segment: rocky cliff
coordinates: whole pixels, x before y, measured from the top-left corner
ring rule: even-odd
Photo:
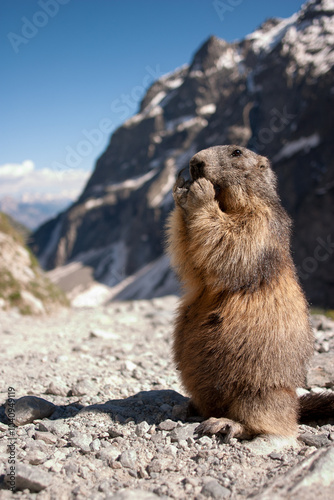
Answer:
[[[0,309],[8,309],[15,306],[22,314],[42,314],[54,310],[61,305],[67,305],[68,302],[64,294],[48,279],[40,268],[35,258],[25,246],[22,234],[22,226],[15,223],[11,223],[11,219],[4,214],[0,212]]]
[[[282,201],[294,221],[293,252],[301,280],[311,302],[315,305],[334,307],[334,232],[333,225],[334,199],[334,146],[332,137],[334,100],[334,0],[312,0],[290,19],[270,19],[243,40],[232,43],[211,36],[196,53],[191,63],[159,79],[148,90],[137,114],[128,120],[112,135],[109,146],[98,160],[95,169],[80,198],[68,210],[39,228],[32,237],[31,245],[46,270],[76,262],[89,266],[96,280],[111,286],[123,283],[120,289],[124,297],[146,297],[172,290],[175,286],[163,255],[163,225],[173,205],[171,190],[176,172],[187,165],[192,155],[201,149],[220,144],[237,143],[269,157],[278,176]],[[126,281],[128,277],[143,270],[150,265],[151,279],[144,281]]]

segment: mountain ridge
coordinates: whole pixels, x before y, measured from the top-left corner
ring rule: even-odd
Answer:
[[[311,302],[326,307],[334,307],[334,269],[331,246],[327,242],[326,259],[318,259],[319,238],[326,242],[332,233],[331,218],[333,211],[333,146],[331,136],[334,116],[327,110],[332,108],[334,97],[332,90],[334,58],[334,0],[311,0],[289,19],[268,20],[244,39],[230,43],[211,35],[196,52],[191,62],[160,78],[151,85],[141,102],[138,112],[114,132],[105,151],[97,161],[94,171],[80,197],[69,209],[39,228],[32,237],[31,246],[47,270],[76,261],[92,268],[95,280],[109,286],[114,286],[163,256],[163,226],[173,203],[171,191],[177,171],[186,167],[192,155],[201,149],[219,144],[233,143],[248,147],[270,158],[278,176],[282,201],[294,221],[293,251],[300,278]]]

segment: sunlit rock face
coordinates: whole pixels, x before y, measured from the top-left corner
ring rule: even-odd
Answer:
[[[191,63],[155,81],[143,99],[138,113],[128,120],[112,135],[109,145],[97,162],[93,173],[78,201],[62,214],[40,227],[33,236],[31,244],[45,269],[50,269],[76,261],[87,264],[92,268],[95,279],[113,287],[148,266],[155,265],[155,279],[142,286],[136,286],[129,294],[133,297],[146,297],[173,291],[175,284],[162,257],[164,240],[163,229],[166,218],[173,205],[171,191],[176,172],[187,166],[190,158],[199,150],[215,145],[233,143],[247,147],[270,158],[278,177],[282,202],[294,220],[293,253],[300,278],[312,304],[334,308],[334,231],[333,227],[334,147],[333,138],[334,78],[334,0],[310,1],[289,19],[271,19],[243,40],[232,43],[211,36],[196,53]]]

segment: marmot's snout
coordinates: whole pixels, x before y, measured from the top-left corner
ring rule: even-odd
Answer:
[[[190,161],[190,165],[189,169],[190,171],[190,175],[193,181],[205,176],[204,169],[206,164],[202,157],[199,154],[195,154]]]

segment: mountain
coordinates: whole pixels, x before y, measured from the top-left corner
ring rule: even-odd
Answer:
[[[27,201],[17,200],[9,196],[6,196],[0,199],[0,211],[4,212],[31,230],[35,230],[42,224],[69,206],[73,202],[69,199],[62,199],[39,201],[35,200]]]
[[[55,310],[57,307],[67,305],[68,301],[64,294],[48,279],[40,268],[36,259],[24,244],[24,238],[25,234],[21,225],[9,218],[4,214],[0,212],[0,310],[15,307],[23,314],[43,314]]]
[[[187,166],[192,155],[201,149],[220,144],[234,143],[248,147],[261,154],[269,157],[278,176],[282,201],[294,221],[293,253],[300,277],[309,299],[315,305],[334,307],[333,213],[334,205],[334,146],[332,137],[334,100],[334,0],[311,0],[289,19],[270,19],[243,40],[230,43],[212,36],[196,52],[191,63],[157,80],[148,90],[136,114],[115,131],[106,150],[97,161],[94,171],[79,199],[70,208],[42,226],[32,235],[31,246],[45,269],[67,265],[62,275],[78,277],[79,269],[88,269],[91,277],[103,284],[116,287],[112,297],[147,297],[175,290],[175,284],[168,269],[168,262],[163,255],[164,239],[163,229],[166,218],[173,205],[171,190],[177,171]]]

